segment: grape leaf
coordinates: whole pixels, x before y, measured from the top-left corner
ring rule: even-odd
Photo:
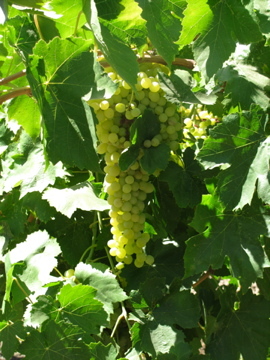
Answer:
[[[57,323],[50,321],[42,328],[42,332],[33,328],[29,335],[21,345],[19,349],[20,353],[24,354],[28,358],[34,360],[41,360],[39,359],[48,360],[54,359],[65,360],[89,360],[89,349],[83,342],[81,338],[84,334],[83,330],[76,326],[71,325],[64,322]]]
[[[115,360],[117,357],[118,352],[116,348],[111,344],[109,344],[106,346],[104,345],[100,342],[96,343],[91,343],[89,347],[90,351],[90,355],[91,355],[90,359],[101,360]]]
[[[55,280],[50,274],[53,268],[57,266],[57,261],[55,257],[61,252],[60,248],[55,239],[51,239],[46,231],[39,230],[27,236],[26,241],[20,243],[13,249],[6,254],[5,261],[6,273],[13,266],[11,265],[23,261],[25,265],[21,274],[22,275],[17,275],[20,281],[26,285],[30,291],[33,291],[35,297],[45,293],[46,289],[42,287],[45,284]]]
[[[150,319],[142,323],[136,323],[131,327],[132,342],[134,347],[137,351],[141,351],[150,353],[155,359],[157,355],[169,353],[170,354],[181,354],[181,357],[178,359],[185,360],[189,359],[190,351],[189,345],[184,341],[184,334],[178,330],[174,330],[171,326],[163,325],[159,323],[154,319]]]
[[[89,1],[84,4],[84,11],[89,25],[98,43],[99,47],[105,58],[118,74],[128,83],[133,87],[137,81],[137,74],[139,71],[138,63],[137,62],[136,57],[132,50],[112,34],[110,32],[108,28],[104,24],[99,23],[97,9],[94,0]]]
[[[183,328],[189,328],[196,327],[200,317],[200,306],[197,297],[192,294],[188,290],[184,290],[179,292],[174,293],[164,298],[159,302],[159,306],[153,310],[153,315],[155,319],[159,324],[166,325],[173,325],[177,324]]]
[[[103,306],[101,302],[95,299],[96,291],[93,287],[86,285],[81,284],[74,286],[68,284],[61,287],[60,293],[57,297],[60,303],[61,309],[61,316],[66,319],[73,324],[78,326],[86,332],[92,334],[96,334],[100,332],[100,326],[107,326],[107,315],[103,308]]]
[[[160,174],[159,179],[161,181],[167,182],[177,204],[180,208],[193,207],[199,203],[201,199],[202,193],[202,186],[199,180],[195,178],[189,173],[188,169],[184,169],[173,162],[170,162],[165,171]]]
[[[86,22],[85,16],[82,12],[82,1],[65,0],[64,4],[62,0],[51,0],[47,7],[49,11],[45,12],[47,16],[50,17],[50,11],[54,21],[54,25],[58,31],[60,37],[65,38],[73,35],[76,31],[76,29],[84,25]],[[46,32],[45,26],[42,30]],[[46,8],[46,4],[44,7]]]
[[[204,195],[201,205],[197,205],[195,215],[193,221],[189,224],[199,232],[199,234],[190,238],[187,242],[187,246],[184,259],[185,261],[186,277],[208,270],[210,266],[214,269],[218,269],[222,267],[225,256],[229,256],[233,276],[239,278],[244,291],[259,277],[263,278],[263,268],[269,266],[269,262],[259,241],[258,237],[263,234],[267,235],[270,220],[268,215],[264,213],[258,200],[254,199],[250,207],[246,206],[242,211],[237,213],[229,212],[224,212],[224,208],[218,199],[211,195]]]
[[[177,43],[182,47],[191,44],[196,38],[200,34],[204,33],[209,27],[211,23],[213,18],[213,14],[206,0],[187,0],[187,6],[183,13],[184,16],[182,22],[182,29],[180,37]],[[196,11],[193,10],[196,9]]]
[[[207,352],[211,353],[211,359],[216,360],[238,360],[241,354],[244,360],[265,360],[266,358],[269,343],[270,329],[270,324],[269,320],[270,312],[270,303],[261,296],[254,296],[250,291],[241,298],[240,309],[235,311],[227,312],[220,317],[217,325],[218,329],[213,339],[207,347]]]
[[[4,322],[0,322],[0,336],[2,344],[1,349],[1,355],[5,356],[5,358],[10,359],[17,350],[19,345],[19,340],[17,339],[23,339],[26,334],[25,327],[24,329],[22,321],[11,322],[7,321],[2,321]]]
[[[78,209],[89,211],[95,210],[99,211],[103,211],[109,209],[109,206],[106,200],[101,199],[96,196],[90,183],[84,182],[71,187],[63,189],[49,188],[44,192],[42,198],[47,200],[51,206],[55,207],[58,211],[70,218],[74,212]]]
[[[61,39],[57,37],[47,44],[43,41],[39,41],[35,47],[34,51],[35,55],[32,55],[28,77],[34,95],[38,100],[46,129],[47,143],[47,150],[51,160],[55,163],[59,161],[82,168],[86,168],[93,171],[99,171],[98,157],[94,149],[89,122],[90,116],[86,117],[85,110],[81,98],[89,92],[94,81],[93,60],[93,54],[89,53],[90,42],[81,38]]]
[[[142,167],[148,174],[152,174],[157,170],[159,169],[164,170],[168,164],[169,161],[170,149],[168,145],[164,143],[162,143],[156,147],[149,147],[151,148],[144,149],[144,153],[141,159],[140,158],[140,163]]]
[[[145,140],[150,140],[156,135],[160,132],[160,123],[157,115],[155,114],[150,110],[146,110],[143,114],[143,115],[135,119],[130,128],[130,137],[132,144],[141,145],[142,145]]]
[[[146,279],[144,283],[140,285],[140,292],[146,302],[150,307],[154,307],[165,295],[167,291],[166,285],[165,278],[155,277],[150,277]]]
[[[237,0],[223,1],[212,0],[207,2],[213,13],[213,18],[211,23],[205,31],[195,40],[193,49],[195,60],[206,79],[211,78],[228,58],[235,49],[235,38],[241,43],[246,44],[261,40],[262,35],[257,24],[242,3]]]
[[[126,171],[137,159],[139,155],[140,151],[140,149],[138,145],[131,145],[131,146],[123,151],[120,156],[119,161],[119,166],[122,171]]]
[[[49,185],[53,185],[57,177],[62,177],[66,175],[66,174],[61,163],[56,164],[55,166],[50,163],[48,164],[44,156],[44,151],[41,145],[40,145],[33,148],[29,153],[27,159],[25,163],[21,165],[20,163],[17,164],[15,163],[12,169],[3,176],[4,181],[3,188],[4,192],[8,192],[12,190],[12,188],[20,185],[20,198],[22,198],[28,193],[36,191],[41,192]]]
[[[250,204],[257,184],[258,196],[264,201],[269,201],[269,194],[267,190],[267,182],[269,185],[269,180],[266,175],[268,172],[270,153],[270,143],[264,132],[266,119],[262,112],[255,108],[250,112],[245,112],[242,114],[232,114],[224,118],[222,122],[210,132],[210,136],[205,142],[203,147],[198,155],[198,159],[204,164],[206,168],[210,168],[224,164],[232,165],[219,173],[218,177],[217,192],[221,200],[225,205],[227,210],[242,208],[246,204]]]
[[[109,2],[105,3],[102,1],[96,3],[98,10],[99,17],[102,17],[101,21],[110,31],[112,33],[126,43],[131,44],[135,44],[140,47],[145,44],[147,35],[145,20],[141,18],[141,9],[138,5],[134,0],[121,0],[121,10],[119,7],[119,12],[114,14],[114,12],[120,4],[116,1],[113,5],[112,8],[105,10],[107,3],[109,7]]]
[[[56,211],[54,208],[50,207],[47,201],[42,199],[42,194],[39,192],[30,192],[32,193],[27,193],[22,200],[22,206],[32,212],[36,217],[38,219],[45,223],[47,222],[55,215]]]
[[[270,82],[269,78],[260,74],[256,70],[256,68],[249,65],[239,64],[234,65],[229,65],[220,70],[216,75],[217,79],[226,83],[225,90],[226,95],[230,94],[232,101],[233,106],[240,104],[243,110],[249,110],[252,104],[254,103],[258,105],[263,109],[267,109],[269,105],[269,97],[265,94],[265,89],[270,86]]]
[[[85,251],[85,250],[91,246],[91,239],[93,235],[92,230],[90,226],[94,221],[94,212],[86,212],[81,210],[77,210],[71,219],[64,215],[60,213],[56,213],[52,219],[46,224],[46,229],[52,236],[56,237],[61,248],[62,254],[65,259],[70,265],[74,267],[79,262]]]
[[[87,101],[91,99],[104,99],[102,98],[108,99],[113,95],[118,86],[116,83],[111,80],[111,79],[103,69],[100,64],[96,58],[94,58],[94,65],[93,67],[95,75],[95,80],[93,85],[92,86],[90,93],[85,95],[83,99]]]
[[[170,1],[158,0],[152,1],[136,0],[142,9],[142,16],[147,22],[148,35],[152,44],[167,63],[169,67],[174,59],[178,51],[178,46],[173,42],[178,40],[181,28],[181,23],[179,19],[185,6],[186,1]]]
[[[88,284],[93,287],[97,290],[95,297],[104,304],[104,308],[108,314],[113,313],[113,303],[124,301],[128,298],[124,291],[121,288],[115,276],[107,268],[106,271],[101,271],[95,268],[88,264],[79,263],[75,269],[75,275],[78,280],[84,284]]]
[[[40,129],[40,119],[41,115],[37,104],[35,100],[28,96],[24,95],[18,97],[11,101],[8,108],[8,116],[9,120],[16,120],[24,129],[31,137],[35,138],[39,135]]]
[[[162,89],[164,90],[166,99],[171,102],[181,106],[182,102],[193,104],[205,104],[212,105],[216,102],[217,96],[209,94],[209,95],[199,92],[193,92],[191,88],[195,85],[194,80],[187,70],[174,70],[176,71],[169,76],[163,73],[159,73],[160,83]]]

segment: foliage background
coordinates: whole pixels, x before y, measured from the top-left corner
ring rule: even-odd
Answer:
[[[1,351],[8,360],[16,350],[25,355],[27,359],[89,359],[226,360],[265,360],[269,353],[270,325],[269,266],[270,199],[269,182],[270,145],[269,141],[270,41],[269,2],[265,0],[154,0],[65,1],[3,0],[1,4],[0,47],[1,96],[0,149],[1,156],[0,203],[1,229],[1,269],[0,282],[2,306],[0,328]],[[182,164],[171,161],[158,178],[152,177],[156,192],[148,200],[146,229],[153,237],[146,250],[155,256],[155,265],[141,268],[127,265],[120,274],[114,271],[114,265],[106,247],[110,234],[106,195],[102,190],[104,160],[96,152],[95,116],[86,101],[90,99],[110,98],[116,87],[98,62],[98,50],[104,54],[105,60],[131,87],[135,85],[139,66],[135,52],[141,58],[145,52],[163,57],[171,71],[169,75],[160,74],[160,82],[168,100],[180,106],[201,105],[220,119],[219,123],[209,130],[208,138],[197,141],[177,154]],[[196,67],[192,69],[174,64],[174,58],[195,59]],[[70,268],[75,270],[74,276],[63,275]],[[163,152],[156,155],[162,162]]]

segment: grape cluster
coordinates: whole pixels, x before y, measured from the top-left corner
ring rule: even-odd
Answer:
[[[155,190],[149,179],[149,175],[142,168],[139,161],[144,148],[156,147],[165,142],[173,152],[179,148],[178,133],[182,128],[179,114],[175,105],[167,101],[161,88],[158,78],[158,71],[163,70],[160,66],[151,64],[141,68],[137,76],[136,92],[111,69],[107,70],[109,77],[118,84],[118,88],[110,99],[90,100],[89,105],[94,109],[98,122],[96,126],[96,131],[99,142],[97,149],[99,154],[103,154],[106,165],[104,169],[105,173],[104,188],[108,195],[108,202],[111,207],[109,212],[111,227],[112,239],[107,242],[111,255],[116,257],[117,263],[116,268],[120,269],[134,261],[135,267],[141,267],[145,264],[153,265],[154,257],[145,253],[145,247],[150,238],[149,234],[144,232],[145,214],[145,202],[148,194]],[[119,164],[119,159],[123,151],[131,146],[129,130],[135,119],[147,109],[151,109],[158,117],[160,125],[160,132],[150,139],[145,140],[137,160],[125,171],[121,170]]]
[[[203,110],[203,106],[199,104],[195,104],[188,108],[182,107],[179,110],[181,113],[183,119],[183,141],[182,148],[192,145],[196,141],[200,139],[205,139],[208,135],[208,128],[215,125],[219,121],[217,117],[210,113],[206,110]]]

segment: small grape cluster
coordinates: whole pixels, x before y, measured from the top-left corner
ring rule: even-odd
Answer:
[[[182,148],[192,145],[196,141],[200,139],[206,139],[208,135],[208,128],[217,124],[218,118],[211,113],[210,114],[207,110],[203,110],[203,106],[199,104],[195,104],[188,108],[181,107],[179,111],[181,112],[183,120],[183,141]]]
[[[154,191],[154,187],[150,181],[149,176],[140,165],[140,158],[143,154],[143,148],[156,147],[165,142],[173,152],[179,148],[178,133],[182,128],[181,121],[175,105],[167,101],[161,88],[158,78],[158,71],[163,70],[160,66],[151,64],[141,68],[137,77],[136,92],[111,69],[107,70],[109,77],[118,84],[118,88],[110,99],[90,100],[89,105],[94,109],[98,122],[96,126],[96,131],[99,142],[97,149],[99,154],[103,154],[106,165],[104,169],[105,173],[104,188],[108,195],[108,202],[111,207],[109,214],[113,238],[107,242],[111,255],[116,257],[117,263],[116,268],[120,270],[127,264],[131,264],[134,260],[134,265],[139,268],[146,264],[153,265],[154,257],[145,253],[145,247],[150,238],[149,234],[144,232],[145,216],[145,202],[148,194]],[[152,109],[153,113],[158,117],[160,125],[160,132],[151,139],[145,139],[140,154],[135,162],[125,171],[120,170],[119,159],[123,151],[131,146],[130,135],[130,127],[136,118],[142,114],[147,109]]]

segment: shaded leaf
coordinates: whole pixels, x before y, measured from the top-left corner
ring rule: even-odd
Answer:
[[[207,348],[213,360],[238,360],[241,354],[245,360],[265,360],[267,353],[269,342],[268,340],[270,335],[270,324],[269,320],[270,312],[270,303],[260,296],[253,296],[250,291],[242,297],[239,310],[224,314],[219,320],[218,324],[219,328],[214,337]]]
[[[196,327],[198,323],[200,316],[200,306],[197,298],[195,295],[191,294],[189,290],[184,290],[170,295],[164,298],[160,302],[160,306],[153,310],[153,315],[156,321],[160,324],[168,325],[173,326],[171,325],[177,324],[183,328],[189,328]]]
[[[140,150],[139,146],[135,145],[131,145],[131,146],[123,151],[120,156],[119,161],[119,166],[122,171],[126,171],[137,159],[139,155],[140,151]]]
[[[225,256],[229,256],[232,275],[240,280],[244,291],[259,277],[263,277],[263,268],[269,266],[269,262],[259,241],[259,236],[263,234],[268,234],[269,217],[260,206],[259,202],[254,200],[250,207],[246,206],[242,211],[237,213],[225,212],[219,200],[211,195],[204,195],[201,204],[197,206],[194,218],[190,225],[196,229],[200,234],[192,237],[187,241],[187,248],[185,254],[186,277],[208,270],[210,266],[214,269],[218,269],[222,267]]]
[[[159,73],[160,82],[161,84],[161,88],[164,90],[166,99],[171,102],[180,105],[182,104],[182,102],[193,104],[206,104],[211,105],[215,103],[217,98],[215,95],[208,95],[201,92],[193,92],[192,89],[195,85],[192,77],[187,70],[177,70],[169,76],[163,73]]]
[[[205,142],[203,147],[198,155],[198,159],[204,164],[206,168],[211,168],[224,164],[228,164],[226,169],[220,172],[218,176],[217,192],[221,200],[225,205],[227,210],[236,209],[241,209],[245,205],[251,203],[257,185],[258,196],[264,201],[268,201],[269,195],[267,190],[269,162],[270,154],[270,143],[264,132],[266,121],[264,114],[259,110],[255,108],[250,112],[245,112],[242,114],[232,114],[224,118],[222,122],[210,132],[210,136]]]
[[[162,143],[156,147],[152,147],[145,149],[144,150],[143,156],[140,160],[140,163],[143,169],[149,174],[153,174],[157,169],[161,169],[164,170],[168,164],[169,160],[170,153],[170,149],[168,145],[164,143]]]
[[[199,203],[201,199],[202,193],[202,186],[199,180],[192,176],[187,169],[184,169],[173,162],[170,162],[165,171],[160,174],[159,179],[161,181],[167,182],[177,204],[180,208],[193,207]]]
[[[101,360],[115,360],[117,357],[118,352],[116,348],[111,344],[109,344],[106,346],[104,345],[100,342],[96,343],[91,343],[89,347],[90,351],[90,359]]]
[[[229,94],[232,99],[232,105],[235,106],[239,104],[243,110],[249,110],[251,105],[254,103],[259,105],[261,108],[266,109],[269,105],[269,98],[265,92],[266,86],[270,86],[270,82],[269,78],[260,74],[256,70],[256,68],[249,65],[239,64],[234,65],[229,65],[218,72],[216,76],[221,81],[226,82],[225,90],[225,94]]]

